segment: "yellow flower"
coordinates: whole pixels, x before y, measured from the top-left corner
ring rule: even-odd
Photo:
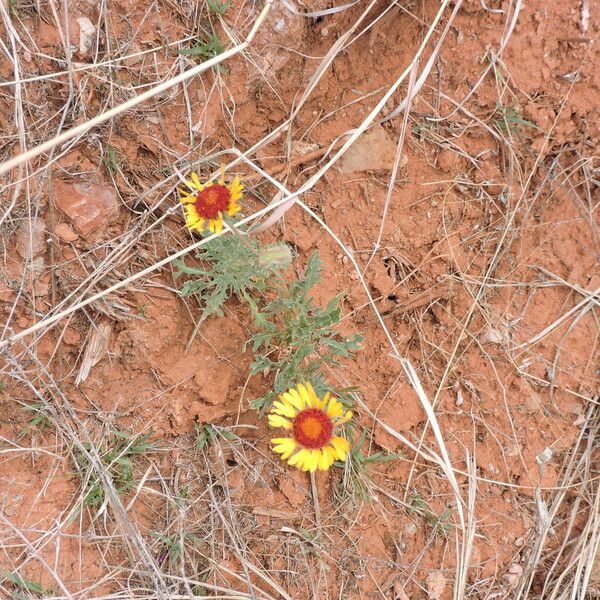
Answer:
[[[284,428],[291,432],[292,437],[272,438],[273,451],[281,455],[282,460],[286,460],[291,465],[305,471],[328,470],[335,460],[344,461],[350,448],[347,439],[333,435],[335,428],[349,421],[352,417],[352,411],[345,411],[342,404],[328,393],[320,400],[310,383],[304,383],[280,395],[279,400],[275,402],[268,416],[268,424],[275,428]]]
[[[242,197],[242,191],[244,187],[237,175],[230,184],[225,184],[223,171],[217,183],[212,181],[202,184],[197,174],[193,172],[190,180],[185,182],[191,191],[179,189],[181,196],[180,201],[184,206],[187,227],[191,230],[203,231],[205,229],[213,233],[218,233],[222,231],[224,213],[231,217],[242,209],[237,203]]]

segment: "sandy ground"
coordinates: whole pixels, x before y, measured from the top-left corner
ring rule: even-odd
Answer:
[[[407,95],[406,77],[363,136],[300,197],[322,223],[297,204],[259,236],[264,241],[286,240],[295,252],[290,277],[302,272],[310,252],[317,249],[326,268],[315,297],[321,305],[342,294],[342,333],[364,335],[363,350],[327,375],[333,389],[356,387],[356,444],[364,431],[363,454],[386,453],[392,460],[370,462],[362,470],[319,473],[314,491],[307,476],[284,465],[269,450],[270,431],[248,402],[269,390],[273,377],[250,376],[252,323],[246,309],[232,297],[223,316],[207,319],[186,354],[185,346],[203,309],[191,298],[181,298],[171,263],[3,348],[0,405],[0,598],[242,598],[444,600],[460,589],[465,598],[566,598],[577,585],[600,591],[600,576],[592,568],[598,526],[597,407],[599,251],[598,225],[600,57],[595,50],[600,2],[465,0],[445,7],[412,83],[420,88],[406,117],[394,110]],[[414,58],[440,8],[440,1],[360,2],[336,13],[331,2],[275,3],[249,49],[30,162],[3,179],[0,308],[4,340],[146,268],[194,242],[177,207],[176,171],[209,173],[235,155],[214,153],[234,146],[288,189],[297,190],[327,164],[333,143],[361,124]],[[105,2],[9,0],[2,10],[0,81],[1,160],[6,160],[211,57],[177,53],[211,40],[227,48],[245,38],[263,5],[235,0],[221,14],[203,2],[109,0]],[[231,167],[247,184],[245,215],[273,200],[277,189],[249,165]],[[413,365],[437,418],[432,424],[390,345]],[[198,450],[198,431],[207,423],[228,434]],[[370,305],[357,272],[331,232],[357,261],[382,321]],[[127,441],[148,434],[147,447],[127,455]],[[133,472],[125,476],[112,461],[123,456]],[[399,142],[404,142],[395,180],[391,180]],[[437,41],[442,45],[431,65],[426,64]],[[90,488],[101,492],[97,502],[90,502]]]

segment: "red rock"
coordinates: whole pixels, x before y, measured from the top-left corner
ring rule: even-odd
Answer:
[[[279,488],[285,496],[290,504],[295,507],[302,505],[306,500],[308,492],[306,484],[306,481],[303,481],[302,472],[291,471],[283,476],[279,476],[277,479]]]
[[[82,236],[87,237],[92,233],[104,228],[116,215],[118,208],[116,192],[113,187],[93,182],[68,183],[61,181],[55,181],[55,202],[58,209],[71,221],[75,228]]]
[[[65,223],[59,223],[55,228],[55,233],[57,237],[64,241],[68,242],[72,242],[78,239],[79,236],[73,230],[70,226]]]

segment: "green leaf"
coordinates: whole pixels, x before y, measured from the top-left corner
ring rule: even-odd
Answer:
[[[226,2],[220,3],[213,0],[207,0],[207,4],[209,11],[217,14],[222,15],[230,8],[232,0],[227,0]]]

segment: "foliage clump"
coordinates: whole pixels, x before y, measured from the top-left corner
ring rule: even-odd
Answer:
[[[203,308],[199,325],[211,315],[222,316],[224,304],[233,295],[249,307],[256,330],[245,347],[249,344],[256,356],[250,368],[252,375],[274,375],[274,382],[269,392],[251,402],[252,407],[261,411],[267,409],[278,395],[299,382],[310,381],[318,393],[323,394],[328,388],[325,379],[324,367],[337,365],[340,357],[348,357],[359,349],[362,339],[360,335],[346,337],[339,335],[338,328],[341,318],[340,296],[334,297],[323,309],[315,304],[311,291],[321,278],[322,264],[316,252],[310,256],[303,276],[291,282],[283,278],[283,271],[292,261],[291,251],[285,243],[262,245],[257,239],[222,236],[210,241],[198,255],[204,266],[189,266],[181,261],[177,263],[176,277],[186,275],[190,277],[182,286],[181,292],[183,296],[195,295]]]

